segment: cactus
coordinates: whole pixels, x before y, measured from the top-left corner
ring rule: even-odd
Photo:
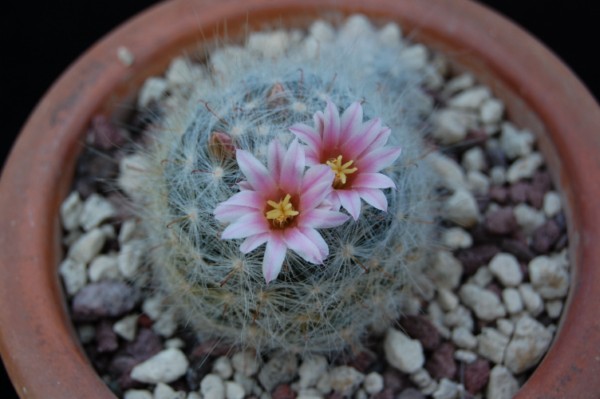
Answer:
[[[246,47],[229,46],[214,51],[185,88],[161,104],[163,117],[152,127],[151,143],[143,149],[147,165],[135,204],[153,249],[148,254],[156,287],[168,296],[185,323],[204,337],[217,337],[226,343],[264,350],[327,352],[360,347],[361,338],[372,328],[381,330],[398,318],[402,304],[402,292],[410,282],[410,274],[425,262],[433,239],[432,216],[434,176],[423,162],[422,126],[428,111],[426,97],[420,90],[424,74],[402,63],[402,42],[387,43],[360,17],[355,17],[336,32],[320,22],[313,29],[330,36],[316,41],[315,34],[304,37],[292,32],[275,32],[271,37],[285,38],[286,44],[282,49],[260,48],[253,35]],[[363,196],[359,209],[342,202],[328,211],[339,216],[337,225],[316,229],[328,247],[315,259],[288,249],[280,271],[267,277],[263,269],[265,245],[255,245],[243,254],[240,235],[226,234],[228,223],[217,210],[249,184],[239,154],[267,166],[270,150],[305,155],[308,162],[316,156],[302,132],[318,129],[321,118],[360,108],[358,127],[376,120],[378,131],[388,133],[387,148],[402,148],[401,156],[382,170],[386,184],[377,199]],[[293,197],[282,195],[265,205],[265,212],[280,229],[298,214]],[[323,164],[328,165],[329,190],[340,187],[357,168],[335,155]],[[351,25],[363,26],[359,35]]]

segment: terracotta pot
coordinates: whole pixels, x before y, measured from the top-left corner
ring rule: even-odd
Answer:
[[[535,132],[556,183],[562,188],[566,202],[573,270],[571,289],[555,341],[547,355],[519,393],[518,398],[593,398],[600,392],[600,326],[597,309],[600,300],[600,252],[600,211],[596,202],[600,194],[600,109],[585,88],[560,61],[521,29],[479,5],[463,0],[440,2],[383,0],[367,2],[359,0],[174,0],[154,7],[117,29],[82,56],[57,82],[42,100],[23,129],[3,172],[0,189],[0,325],[0,349],[13,383],[21,397],[48,398],[113,398],[112,394],[91,367],[75,336],[67,311],[57,272],[60,257],[58,209],[70,186],[75,161],[81,149],[81,137],[92,116],[99,113],[110,113],[140,86],[146,77],[161,72],[173,56],[197,45],[198,37],[209,39],[226,28],[230,37],[242,35],[247,21],[253,30],[271,23],[302,27],[314,18],[359,12],[367,14],[375,21],[396,20],[419,41],[445,53],[455,64],[472,71],[507,104],[509,116],[517,124]],[[114,60],[114,52],[121,45],[133,51],[136,60],[130,68]]]

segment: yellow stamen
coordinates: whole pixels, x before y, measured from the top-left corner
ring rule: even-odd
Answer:
[[[342,187],[346,184],[347,180],[347,176],[359,170],[355,167],[350,167],[354,161],[352,160],[342,164],[342,155],[340,155],[336,158],[333,158],[326,162],[327,165],[331,167],[331,168],[335,174],[334,182],[333,184],[334,188],[338,188]]]
[[[266,217],[279,227],[282,227],[292,219],[300,213],[295,210],[292,203],[290,203],[291,198],[291,194],[286,194],[283,200],[277,202],[270,200],[267,201],[267,203],[270,207],[275,208],[265,213]]]

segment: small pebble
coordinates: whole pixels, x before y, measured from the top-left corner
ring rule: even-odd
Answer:
[[[529,263],[528,267],[531,283],[536,292],[538,292],[542,298],[547,299],[565,298],[569,288],[569,276],[567,271],[556,258],[551,258],[547,256],[540,256],[535,258]]]
[[[152,393],[146,390],[142,390],[132,389],[131,390],[127,390],[124,394],[123,398],[126,399],[154,399]]]
[[[531,247],[533,250],[539,253],[545,253],[549,252],[561,235],[561,231],[558,225],[553,219],[547,221],[543,224],[534,230],[532,234]]]
[[[478,109],[482,105],[484,101],[490,98],[491,94],[489,88],[482,86],[477,86],[463,91],[453,97],[449,99],[448,104],[451,107],[457,108]]]
[[[387,333],[384,342],[384,349],[386,358],[389,364],[406,373],[412,373],[420,369],[423,365],[425,361],[423,350],[420,341],[411,339],[396,329],[390,328]]]
[[[544,304],[542,298],[533,288],[530,284],[521,284],[518,288],[520,294],[526,309],[531,315],[535,317],[539,315],[544,309]]]
[[[118,335],[128,341],[133,341],[136,335],[137,330],[137,326],[138,316],[136,315],[129,315],[116,322],[113,326],[113,331]]]
[[[486,230],[492,234],[501,235],[507,235],[511,233],[516,230],[518,226],[517,221],[512,208],[508,207],[502,207],[488,213],[485,217],[484,225]]]
[[[112,255],[99,255],[92,260],[87,272],[88,272],[88,276],[91,282],[97,282],[103,280],[114,280],[119,278],[120,274],[118,267],[117,257]]]
[[[250,351],[242,351],[236,353],[232,356],[231,361],[234,370],[240,373],[245,376],[249,377],[253,375],[258,371],[259,367],[258,359],[256,354]]]
[[[225,399],[225,386],[223,381],[218,375],[214,374],[207,374],[202,380],[200,386],[200,391],[202,395],[205,399]]]
[[[548,316],[549,317],[554,319],[558,318],[561,314],[562,313],[563,305],[564,305],[562,300],[550,300],[552,301],[547,301],[545,305],[545,309]]]
[[[546,352],[551,342],[553,335],[540,323],[534,319],[528,316],[524,316],[517,321],[512,339],[506,348],[505,365],[514,375],[525,371],[535,366]]]
[[[464,371],[464,383],[466,390],[472,394],[475,394],[481,391],[487,384],[489,379],[490,373],[490,367],[489,362],[483,359],[479,358],[476,360],[466,365]]]
[[[455,351],[454,356],[456,360],[464,363],[469,364],[477,360],[478,358],[477,354],[469,350],[466,350],[460,349]]]
[[[497,364],[490,372],[489,380],[486,393],[488,399],[512,399],[519,389],[519,385],[514,376],[510,373],[506,367]]]
[[[429,350],[435,349],[440,344],[440,334],[436,328],[429,319],[421,315],[407,315],[400,320],[400,325],[403,331],[410,337],[419,341],[424,349]]]
[[[543,204],[543,208],[544,212],[549,219],[557,215],[562,209],[562,205],[560,196],[557,192],[553,191],[549,191],[544,195]]]
[[[95,228],[80,237],[69,249],[68,253],[68,257],[77,262],[87,264],[98,254],[104,245],[106,237],[100,228]]]
[[[475,336],[467,329],[463,327],[459,326],[453,330],[452,335],[452,340],[458,347],[466,349],[475,349],[477,345],[477,340]]]
[[[490,291],[473,284],[464,284],[459,291],[459,296],[462,302],[476,314],[478,318],[486,321],[490,321],[500,317],[504,317],[506,313],[504,308],[498,297]]]
[[[305,357],[300,366],[298,372],[300,378],[298,383],[300,388],[305,388],[314,387],[320,377],[326,372],[328,365],[327,359],[323,356],[319,355],[311,355],[306,357]]]
[[[534,141],[534,137],[530,132],[517,130],[513,124],[509,122],[502,123],[502,129],[500,137],[500,144],[504,152],[509,159],[514,159],[518,157],[526,156],[531,153],[531,149]]]
[[[478,353],[483,357],[497,364],[501,364],[504,358],[506,348],[509,343],[509,339],[494,328],[488,327],[484,327],[481,332],[477,337],[478,343]]]
[[[66,230],[71,230],[76,229],[79,225],[79,221],[81,213],[83,209],[83,203],[80,198],[79,194],[75,190],[62,202],[60,209],[60,216],[63,228]]]
[[[511,314],[517,314],[523,311],[524,307],[523,302],[520,295],[518,290],[514,288],[507,288],[502,291],[502,299],[508,313]]]
[[[440,381],[436,390],[432,395],[434,399],[455,399],[458,394],[458,384],[455,382],[445,378]]]
[[[463,229],[459,227],[453,227],[444,230],[442,234],[442,243],[452,250],[462,248],[468,248],[472,246],[473,240],[471,236],[468,232]]]
[[[293,354],[282,352],[276,352],[260,370],[258,376],[258,380],[267,392],[271,392],[277,385],[292,381],[296,374],[298,366],[298,362],[296,356]]]
[[[384,387],[384,380],[381,374],[375,372],[371,372],[365,376],[363,383],[364,388],[366,393],[371,395],[376,394],[382,391]]]
[[[241,385],[236,382],[229,381],[225,381],[225,398],[228,399],[243,399],[246,395],[246,393],[244,389]]]
[[[506,253],[499,253],[489,262],[489,269],[496,278],[506,287],[514,287],[520,284],[523,278],[523,274],[518,261],[512,254]]]
[[[352,367],[343,366],[339,366],[330,370],[329,375],[329,381],[333,390],[343,396],[349,396],[353,394],[359,386],[363,383],[365,376]]]
[[[464,140],[467,135],[469,127],[472,123],[473,115],[465,111],[450,109],[443,109],[435,114],[433,133],[433,137],[438,140],[439,140],[442,145],[450,145]]]
[[[91,321],[106,317],[119,317],[132,310],[138,301],[138,295],[135,289],[128,285],[121,282],[109,281],[102,281],[104,282],[92,283],[82,288],[73,298],[72,305],[73,319],[80,321]]]
[[[116,209],[110,202],[101,196],[93,192],[86,200],[83,205],[83,208],[78,222],[85,231],[89,231],[98,226],[107,220],[117,215]]]
[[[74,295],[86,285],[87,281],[87,272],[85,263],[75,261],[67,257],[59,266],[59,272],[62,278],[67,294],[71,296]]]
[[[531,178],[535,172],[543,163],[543,159],[540,153],[535,152],[523,157],[518,159],[508,168],[506,177],[508,182],[513,183],[526,178]]]
[[[186,399],[186,394],[183,392],[178,392],[168,385],[163,383],[158,383],[155,388],[154,393],[154,399]]]
[[[427,359],[425,366],[425,368],[431,376],[437,380],[444,378],[452,379],[456,375],[457,367],[454,357],[454,353],[455,351],[453,345],[449,343],[444,343],[438,347]]]
[[[504,112],[504,105],[501,101],[496,99],[491,98],[485,100],[481,106],[479,115],[482,122],[486,124],[491,124],[500,122],[501,119]]]
[[[167,349],[158,353],[152,357],[134,367],[131,372],[131,377],[135,380],[146,383],[155,384],[160,382],[169,383],[176,380],[185,374],[189,364],[187,359],[183,353],[177,349]]]
[[[447,199],[444,205],[444,217],[448,220],[454,222],[460,226],[466,227],[470,227],[474,225],[478,222],[480,216],[478,206],[476,201],[472,194],[466,190],[459,189],[451,196]]]

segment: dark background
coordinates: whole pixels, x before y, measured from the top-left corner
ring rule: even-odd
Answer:
[[[116,26],[141,10],[158,2],[149,0],[107,0],[100,2],[75,1],[19,2],[13,0],[5,2],[0,18],[0,68],[0,137],[0,160],[4,160],[18,132],[38,101],[60,73],[88,47]],[[600,11],[594,11],[581,0],[562,1],[552,4],[544,0],[481,0],[480,2],[497,10],[523,27],[543,42],[570,66],[596,97],[600,99],[600,57],[597,50],[600,37],[597,28],[600,17]],[[4,399],[17,398],[0,364],[0,397]]]

